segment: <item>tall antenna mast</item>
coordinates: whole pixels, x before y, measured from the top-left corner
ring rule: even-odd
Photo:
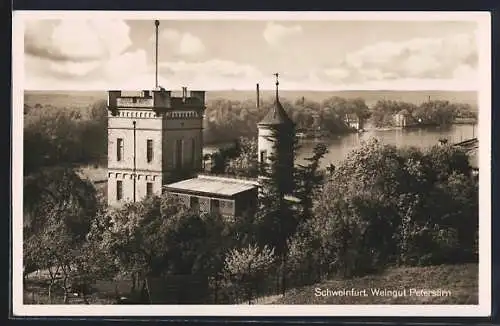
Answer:
[[[155,20],[155,33],[156,37],[155,44],[155,89],[158,89],[159,85],[158,84],[158,34],[159,20]]]

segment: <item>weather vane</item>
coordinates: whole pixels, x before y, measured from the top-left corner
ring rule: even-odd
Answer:
[[[279,82],[278,77],[279,79],[279,73],[275,73],[273,74],[276,78],[276,100],[278,100],[278,88]]]

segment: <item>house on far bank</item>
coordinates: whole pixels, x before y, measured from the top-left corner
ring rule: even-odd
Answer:
[[[406,128],[404,127],[409,127],[413,126],[417,124],[415,120],[411,115],[406,109],[404,109],[398,112],[399,113],[394,114],[393,119],[394,125],[397,127]]]
[[[361,118],[356,114],[350,113],[352,114],[346,114],[346,116],[344,120],[345,123],[348,127],[359,131],[364,129],[364,120]]]

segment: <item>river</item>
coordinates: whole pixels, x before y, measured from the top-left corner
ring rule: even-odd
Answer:
[[[368,140],[372,137],[379,139],[382,143],[394,145],[399,147],[408,146],[414,146],[420,148],[426,148],[438,144],[440,138],[447,138],[449,143],[455,143],[475,137],[477,137],[478,131],[477,125],[467,124],[454,124],[454,125],[443,127],[432,127],[403,129],[381,130],[368,127],[364,133],[354,133],[316,140],[301,140],[299,152],[297,154],[298,162],[303,162],[303,159],[312,155],[312,151],[315,145],[319,142],[325,143],[328,148],[328,152],[321,162],[322,169],[326,167],[331,163],[336,165],[345,158],[354,149],[360,146],[362,141]],[[204,147],[204,153],[212,152],[220,146],[229,145],[231,144],[223,144],[219,145],[209,145]]]
[[[363,133],[356,133],[338,136],[334,138],[315,140],[304,140],[300,141],[301,147],[297,155],[299,162],[303,161],[303,158],[311,156],[315,143],[322,142],[328,146],[328,152],[322,161],[322,167],[326,167],[331,163],[336,164],[346,158],[349,153],[354,149],[360,146],[362,141],[366,141],[373,137],[378,139],[385,144],[395,145],[399,147],[410,146],[414,146],[420,148],[426,148],[438,144],[440,138],[447,138],[449,143],[455,143],[475,137],[477,137],[478,130],[477,125],[467,124],[457,124],[445,127],[430,127],[409,129],[378,130],[369,128]]]

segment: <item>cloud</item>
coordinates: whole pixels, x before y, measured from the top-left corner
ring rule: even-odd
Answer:
[[[95,90],[112,88],[123,81],[147,73],[150,69],[147,65],[147,57],[144,50],[140,49],[135,51],[127,52],[107,60],[75,62],[71,61],[55,61],[30,55],[25,55],[25,87],[29,89],[55,89],[59,90],[68,89],[91,89]],[[155,82],[152,76],[150,84]]]
[[[26,23],[25,36],[25,52],[28,54],[56,61],[71,61],[75,62],[90,61],[97,61],[109,58],[120,54],[124,51],[131,45],[131,41],[129,37],[129,27],[125,22],[118,20],[43,20],[29,21]]]
[[[132,44],[129,36],[130,28],[126,23],[120,20],[44,20],[28,21],[25,26],[25,61],[27,74],[53,75],[54,78],[72,79],[79,78],[86,80],[88,76],[102,74],[99,70],[104,69],[114,62],[123,62],[123,54]],[[132,61],[130,65],[134,66]]]
[[[170,51],[174,51],[176,54],[184,56],[194,56],[202,54],[205,52],[205,47],[202,41],[197,37],[191,34],[186,32],[182,33],[174,29],[169,28],[161,31],[160,36],[163,39],[168,42],[169,48]]]
[[[340,72],[332,75],[343,81],[352,83],[394,79],[409,80],[453,80],[460,78],[465,82],[473,83],[476,79],[478,59],[477,54],[477,45],[475,34],[457,34],[440,38],[416,38],[400,42],[381,42],[369,45],[356,51],[347,54],[342,62],[334,69],[329,69],[335,72]]]
[[[61,76],[53,73],[47,73],[48,69],[44,59],[27,57],[26,65],[30,72],[29,78],[26,78],[26,89],[62,90],[67,89],[95,90],[118,89],[131,90],[150,89],[154,87],[155,71],[154,66],[148,62],[145,50],[138,50],[133,52],[126,52],[89,73],[70,80],[68,76]],[[179,61],[159,62],[159,84],[165,88],[176,89],[186,86],[192,89],[210,90],[219,89],[252,89],[256,83],[266,80],[260,70],[251,65],[225,60],[215,59],[196,62]],[[272,85],[272,78],[267,78],[270,82]]]
[[[263,32],[263,36],[267,43],[273,46],[277,46],[281,45],[288,40],[292,39],[297,36],[302,34],[303,31],[300,25],[287,26],[279,24],[273,22],[269,22]]]
[[[125,22],[117,20],[106,21],[102,20],[38,20],[28,22],[25,26],[25,89],[92,89],[96,90],[111,89],[148,89],[154,86],[154,69],[152,57],[143,49],[131,48],[130,28]],[[296,66],[282,70],[281,89],[318,90],[351,89],[476,89],[478,57],[475,34],[458,34],[439,38],[416,38],[399,42],[382,42],[371,44],[348,53],[340,60],[325,67],[310,66],[300,68]],[[169,61],[159,63],[160,83],[163,87],[178,89],[182,86],[203,89],[252,89],[260,82],[262,89],[274,89],[274,84],[270,71],[262,72],[259,67],[242,62],[217,59],[205,60],[198,56],[206,52],[204,44],[194,35],[171,29],[163,29],[160,36],[169,41],[163,43],[171,49],[166,52],[184,56],[185,61],[170,57]],[[286,41],[295,40],[303,31],[299,25],[283,25],[269,22],[264,33],[264,38],[270,45],[285,45]]]
[[[326,69],[323,71],[326,76],[334,80],[342,80],[350,76],[350,72],[348,69],[342,68],[329,68],[331,69]]]

